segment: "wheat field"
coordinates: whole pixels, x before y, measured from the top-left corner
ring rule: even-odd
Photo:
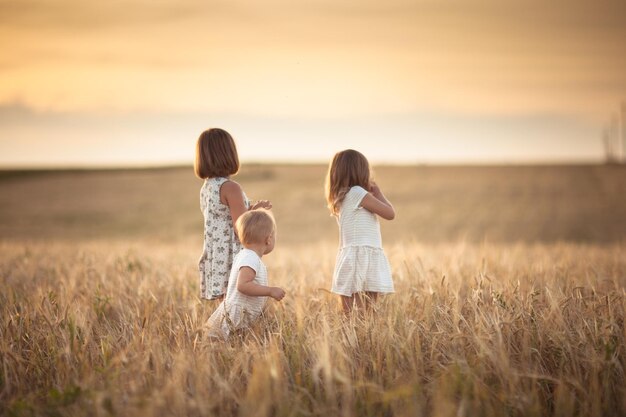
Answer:
[[[203,338],[203,325],[217,304],[200,300],[196,264],[201,249],[202,221],[198,207],[199,181],[193,178],[190,168],[125,171],[9,172],[0,173],[0,414],[15,416],[43,415],[58,416],[100,415],[152,416],[619,416],[626,412],[624,307],[626,282],[626,171],[620,167],[376,167],[376,178],[398,211],[397,219],[382,226],[384,245],[393,270],[396,293],[380,300],[372,309],[345,316],[329,289],[336,251],[337,229],[324,207],[322,192],[324,166],[245,166],[238,178],[251,198],[272,198],[278,226],[277,249],[266,257],[270,282],[287,290],[283,303],[270,301],[264,318],[252,329],[223,344]]]

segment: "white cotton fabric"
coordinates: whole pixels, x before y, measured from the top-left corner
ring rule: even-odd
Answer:
[[[252,297],[244,294],[237,290],[237,279],[240,268],[248,267],[254,270],[256,274],[254,281],[257,285],[268,286],[268,279],[266,267],[257,253],[249,249],[244,248],[236,256],[233,263],[228,283],[228,287],[225,298],[208,320],[209,329],[209,335],[227,338],[235,330],[247,327],[260,316],[266,303],[267,297]]]
[[[337,220],[339,225],[340,233],[340,247],[333,276],[331,292],[349,297],[355,293],[365,291],[383,293],[394,293],[394,286],[388,261],[383,251],[379,222],[376,214],[372,213],[360,205],[363,199],[369,192],[360,186],[354,186],[347,193],[341,205]]]

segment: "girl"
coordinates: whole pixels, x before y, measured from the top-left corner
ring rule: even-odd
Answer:
[[[248,210],[261,207],[270,209],[272,204],[264,199],[251,206],[240,185],[229,178],[239,171],[240,166],[235,142],[229,133],[219,128],[213,128],[202,132],[197,142],[194,168],[196,176],[205,180],[200,192],[200,205],[204,218],[204,245],[203,252],[199,260],[199,269],[201,284],[201,298],[210,300],[223,298],[228,284],[228,279],[234,256],[241,250],[241,245],[233,227],[239,216]]]
[[[340,295],[344,311],[349,312],[355,303],[361,307],[366,300],[376,300],[378,293],[394,293],[394,288],[389,265],[381,245],[381,235],[377,215],[390,221],[396,216],[392,205],[385,197],[376,183],[370,180],[370,169],[367,159],[360,153],[354,150],[346,150],[336,154],[331,162],[326,179],[326,197],[330,211],[337,219],[340,231],[340,247],[333,276],[332,292]]]
[[[276,237],[276,229],[274,219],[266,210],[259,210],[252,210],[240,216],[236,223],[237,230],[244,248],[236,256],[231,270],[226,298],[218,307],[208,320],[209,337],[227,339],[231,332],[248,327],[260,316],[268,296],[280,301],[285,295],[285,291],[278,287],[269,287],[266,267],[260,259],[274,249]]]

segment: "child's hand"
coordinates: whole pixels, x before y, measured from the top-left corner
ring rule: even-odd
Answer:
[[[268,210],[272,208],[272,205],[270,201],[268,200],[259,200],[250,206],[250,210],[252,210],[260,208],[266,209]]]
[[[282,289],[278,287],[271,287],[270,290],[270,296],[275,299],[275,300],[280,301],[284,298],[285,295],[285,291]]]
[[[372,179],[369,184],[369,191],[373,194],[378,194],[380,193],[380,189],[378,185]]]

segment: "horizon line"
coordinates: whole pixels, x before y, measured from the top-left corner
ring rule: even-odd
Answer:
[[[563,167],[570,166],[580,166],[625,165],[626,161],[609,162],[602,159],[582,159],[556,160],[523,160],[472,161],[434,161],[396,162],[385,161],[369,163],[373,167],[506,167],[559,166]],[[0,171],[6,172],[15,171],[90,171],[143,170],[188,168],[193,170],[193,164],[178,162],[160,162],[155,163],[130,163],[126,164],[118,163],[63,164],[30,164],[0,165]],[[319,166],[328,166],[328,161],[314,160],[293,161],[281,160],[270,161],[266,160],[251,160],[242,162],[241,166]]]

